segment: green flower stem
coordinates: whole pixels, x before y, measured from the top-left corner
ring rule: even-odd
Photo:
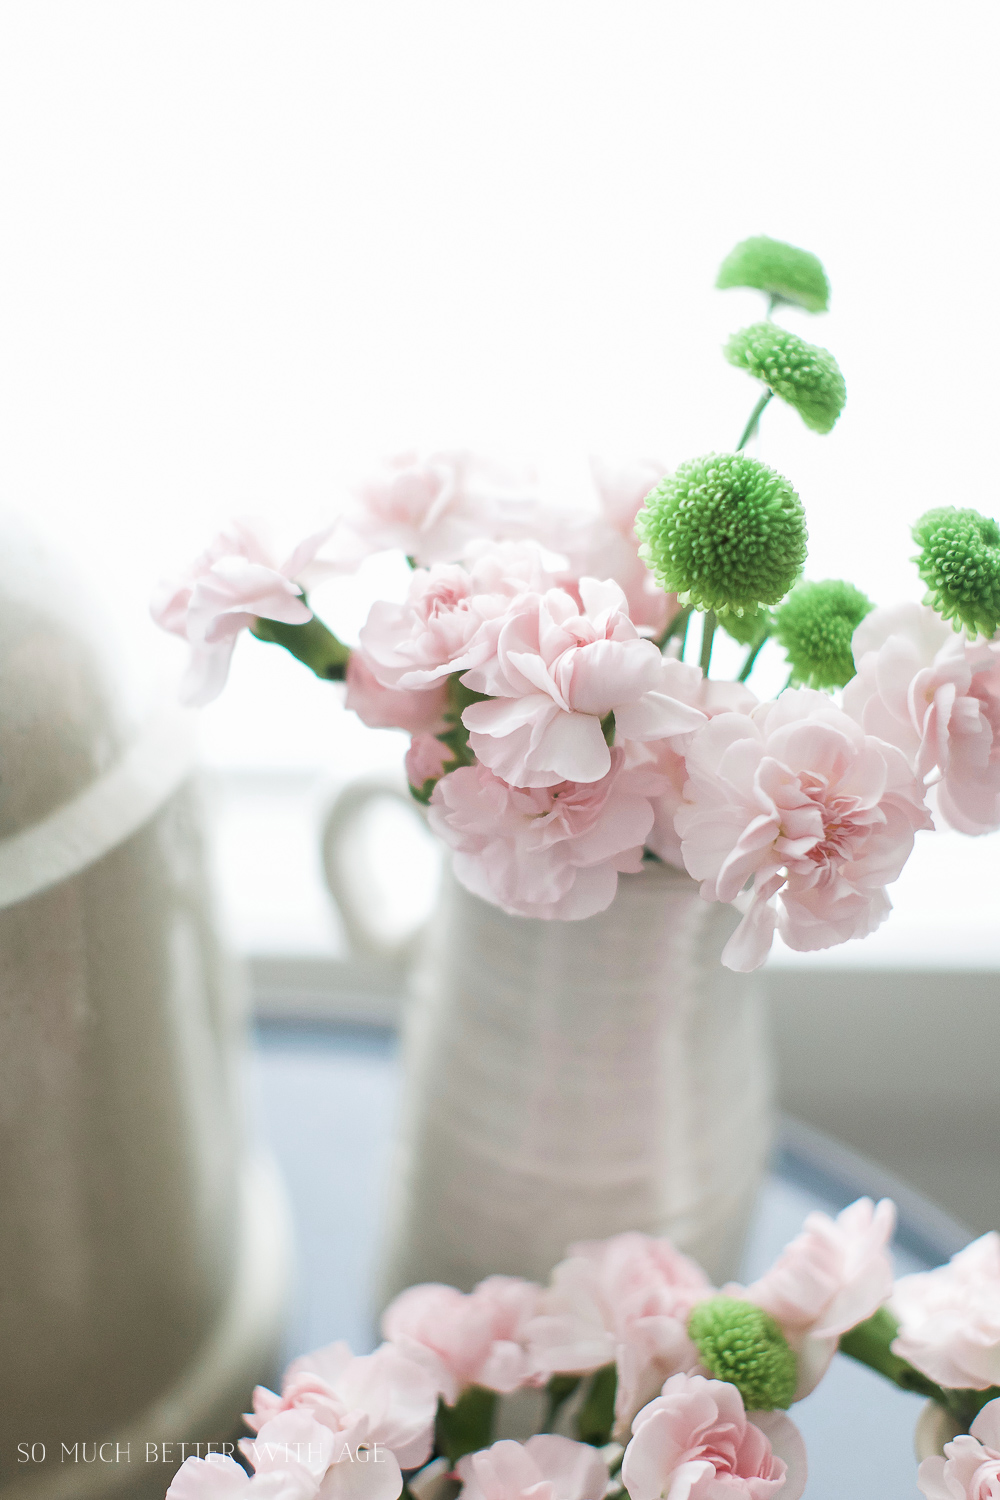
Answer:
[[[579,1387],[583,1377],[575,1375],[560,1375],[552,1376],[547,1385],[548,1409],[542,1431],[546,1433],[553,1433],[560,1410],[575,1393]]]
[[[759,641],[750,648],[742,669],[737,679],[740,684],[747,681],[752,671],[759,653],[770,637],[770,631],[766,631]]]
[[[253,635],[261,641],[281,646],[312,670],[320,679],[340,681],[344,680],[351,651],[315,616],[300,626],[263,618],[256,619],[250,628]]]
[[[703,618],[702,636],[700,658],[700,664],[704,677],[708,677],[713,645],[713,641],[717,623],[717,617],[714,611],[708,609]]]
[[[767,388],[756,404],[750,416],[736,447],[735,451],[740,452],[751,439],[759,424],[760,418],[764,410],[772,398],[774,393],[771,389]]]
[[[891,1344],[898,1332],[898,1323],[886,1307],[882,1307],[870,1318],[842,1336],[839,1343],[840,1351],[871,1368],[902,1389],[927,1397],[949,1412],[966,1433],[983,1406],[1000,1395],[997,1386],[984,1390],[960,1389],[942,1387],[929,1379],[891,1350]]]
[[[660,637],[656,639],[655,644],[662,651],[671,639],[678,634],[682,636],[682,656],[683,654],[683,641],[686,637],[688,623],[693,606],[687,606],[680,609],[668,625]]]

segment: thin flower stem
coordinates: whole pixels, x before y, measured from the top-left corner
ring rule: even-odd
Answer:
[[[758,426],[761,415],[774,394],[771,389],[767,388],[756,404],[750,416],[736,447],[735,451],[740,452],[752,437]]]
[[[717,617],[714,611],[710,610],[704,614],[700,658],[700,665],[704,677],[708,678],[712,652],[713,640],[717,623]]]
[[[766,632],[758,642],[750,648],[742,669],[737,679],[740,684],[747,681],[754,667],[757,657],[769,638],[771,632]]]
[[[692,606],[688,606],[679,610],[660,636],[655,642],[658,649],[662,652],[671,639],[677,634],[686,635],[687,623],[692,611]]]
[[[692,609],[688,608],[683,613],[683,624],[680,633],[678,656],[679,661],[683,661],[685,652],[686,644],[692,612]]]
[[[326,680],[344,680],[351,651],[315,616],[300,626],[258,617],[250,628],[252,634],[262,641],[281,646],[314,672],[316,676]]]

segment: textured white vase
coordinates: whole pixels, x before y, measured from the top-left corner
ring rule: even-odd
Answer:
[[[548,922],[505,915],[447,879],[417,972],[404,1038],[404,1097],[391,1184],[381,1288],[383,1302],[416,1281],[441,1281],[467,1289],[489,1273],[508,1273],[543,1280],[571,1242],[633,1229],[668,1236],[702,1263],[718,1284],[734,1274],[771,1137],[771,1079],[761,999],[752,978],[722,969],[718,955],[739,918],[731,907],[703,902],[689,876],[654,862],[639,874],[621,876],[616,900],[605,913],[581,922]]]
[[[269,1170],[248,1154],[240,1103],[241,1008],[213,926],[192,768],[191,728],[177,709],[151,711],[145,693],[134,692],[91,605],[46,548],[7,519],[0,521],[0,1350],[0,1497],[4,1500],[163,1495],[172,1468],[147,1461],[146,1445],[232,1436],[254,1380],[272,1371],[281,1331],[287,1271],[286,1223],[280,1191]],[[103,1445],[104,1461],[64,1457],[82,1443]]]

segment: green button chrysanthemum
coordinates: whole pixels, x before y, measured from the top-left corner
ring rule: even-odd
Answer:
[[[846,389],[843,377],[834,357],[825,349],[809,344],[790,331],[766,320],[734,333],[723,352],[730,363],[744,369],[763,382],[776,394],[797,410],[808,427],[820,433],[827,433],[833,428],[845,404]]]
[[[739,1389],[747,1410],[787,1409],[793,1399],[797,1382],[797,1360],[775,1320],[762,1309],[751,1303],[720,1295],[695,1306],[689,1319],[688,1332],[699,1352],[702,1362],[715,1378],[732,1383]]]
[[[729,614],[720,622],[728,635],[740,644],[749,647],[764,639],[773,630],[773,617],[770,611],[762,607],[754,611],[747,611],[741,616]]]
[[[827,311],[830,290],[828,279],[818,258],[809,252],[765,236],[757,236],[743,241],[732,250],[721,265],[716,284],[717,288],[748,287],[761,290],[777,300],[795,304],[811,312]]]
[[[914,560],[928,591],[925,599],[943,618],[952,620],[956,630],[964,625],[971,635],[981,634],[989,638],[996,634],[1000,620],[1000,529],[995,521],[971,509],[944,507],[926,512],[913,527],[913,538],[923,550]]]
[[[821,689],[842,687],[856,674],[851,642],[854,631],[874,606],[857,588],[841,579],[797,584],[776,613],[775,637],[786,651],[795,685]]]
[[[797,493],[786,479],[757,460],[743,453],[714,454],[684,463],[649,494],[636,519],[641,554],[663,588],[699,608],[739,616],[781,600],[797,578],[806,557],[807,534],[803,509]]]

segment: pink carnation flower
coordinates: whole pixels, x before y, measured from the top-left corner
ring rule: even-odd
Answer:
[[[679,836],[676,831],[674,820],[684,801],[684,788],[688,779],[684,751],[690,740],[679,736],[642,745],[630,745],[627,749],[627,765],[646,765],[664,779],[664,790],[653,801],[654,821],[645,845],[663,861],[680,869],[685,869]],[[742,684],[715,679],[705,679],[698,666],[675,663],[671,687],[677,697],[712,719],[722,713],[749,713],[758,703],[756,696]]]
[[[945,1445],[945,1456],[935,1455],[922,1460],[918,1472],[918,1486],[928,1500],[996,1500],[1000,1492],[1000,1400],[994,1400],[984,1406],[972,1424],[969,1435],[960,1435]]]
[[[613,579],[623,590],[632,622],[645,634],[658,638],[680,609],[676,594],[664,592],[639,556],[635,525],[636,516],[648,493],[662,480],[667,467],[655,461],[641,461],[628,465],[612,466],[596,458],[591,458],[591,471],[599,503],[599,514],[574,526],[565,517],[551,535],[551,546],[568,556],[573,578],[596,577]]]
[[[412,739],[405,758],[405,768],[408,781],[411,787],[420,792],[429,780],[436,782],[443,776],[445,766],[452,761],[452,753],[441,741],[431,734],[417,734]]]
[[[679,663],[665,660],[652,642],[641,638],[626,612],[626,599],[616,584],[585,578],[579,584],[584,614],[563,589],[525,595],[512,604],[496,637],[496,650],[463,677],[465,685],[491,696],[489,701],[474,703],[462,713],[471,748],[481,762],[513,786],[546,787],[564,781],[595,782],[607,775],[611,758],[602,723],[613,712],[616,739],[646,741],[691,731],[705,721],[703,714],[679,700],[672,691]]]
[[[445,727],[443,716],[447,703],[447,689],[443,681],[423,689],[404,689],[383,686],[373,674],[361,653],[354,650],[349,660],[346,675],[347,688],[345,706],[357,714],[364,724],[374,728],[400,728],[415,734],[434,732]]]
[[[699,1353],[687,1335],[687,1321],[695,1304],[712,1295],[713,1289],[701,1268],[667,1241],[631,1231],[600,1242],[584,1242],[571,1247],[569,1256],[554,1269],[550,1286],[528,1331],[532,1359],[546,1379],[555,1372],[588,1372],[613,1362],[617,1363],[616,1434],[625,1440],[634,1415],[659,1392],[667,1376],[697,1368]]]
[[[531,1437],[524,1444],[502,1439],[488,1449],[464,1456],[457,1464],[457,1474],[463,1483],[462,1500],[602,1500],[609,1482],[609,1472],[606,1464],[592,1446],[549,1433]]]
[[[329,535],[329,529],[306,539],[280,564],[275,561],[255,524],[247,520],[234,520],[218,535],[184,575],[159,585],[149,609],[158,626],[187,640],[191,647],[190,663],[180,686],[183,701],[201,706],[218,696],[225,684],[237,635],[260,617],[292,624],[302,624],[312,618],[312,612],[302,597],[302,586],[318,580],[333,566],[315,561],[318,551]]]
[[[550,584],[540,549],[532,543],[504,543],[474,548],[466,565],[440,564],[414,572],[404,604],[376,601],[360,634],[361,651],[370,674],[384,687],[421,691],[440,686],[446,677],[484,662],[494,653],[501,622],[515,596]]]
[[[794,689],[744,715],[720,714],[693,736],[686,753],[685,804],[674,817],[686,867],[701,882],[704,899],[739,903],[746,914],[722,953],[723,964],[739,972],[754,969],[766,959],[776,926],[790,948],[809,952],[869,934],[892,910],[884,886],[898,877],[913,845],[915,830],[933,827],[912,770],[899,749],[866,733],[821,692]]]
[[[357,486],[354,505],[346,514],[335,543],[340,554],[356,563],[372,552],[397,548],[423,566],[454,562],[461,558],[468,544],[478,538],[500,539],[526,535],[539,512],[533,493],[534,475],[508,468],[468,451],[423,454],[407,453],[390,460],[383,470]]]
[[[637,1413],[622,1465],[622,1479],[631,1500],[733,1500],[765,1500],[781,1491],[783,1500],[798,1500],[805,1486],[807,1470],[805,1448],[798,1431],[782,1411],[746,1414],[739,1391],[731,1384],[695,1375],[677,1374],[664,1383],[662,1394]]]
[[[481,1282],[468,1295],[442,1284],[424,1284],[408,1288],[391,1303],[382,1316],[383,1335],[411,1358],[423,1360],[432,1374],[434,1385],[449,1405],[453,1405],[467,1385],[476,1384],[505,1394],[535,1381],[524,1342],[526,1325],[536,1310],[540,1288],[521,1278],[494,1275]]]
[[[468,890],[508,912],[545,919],[578,920],[606,909],[614,898],[619,871],[638,872],[642,866],[643,843],[654,821],[650,797],[661,789],[664,781],[644,768],[626,770],[624,750],[616,748],[609,754],[610,770],[601,780],[583,783],[568,782],[528,789],[508,785],[483,765],[460,768],[441,779],[434,790],[429,811],[430,826],[454,852],[454,875]]]
[[[937,805],[948,822],[962,833],[979,834],[1000,828],[1000,646],[982,641],[971,643],[926,606],[905,603],[871,612],[855,633],[852,644],[859,672],[844,690],[844,708],[865,730],[901,748],[921,780],[938,780]]]
[[[775,1319],[798,1358],[799,1381],[794,1400],[800,1400],[815,1387],[830,1364],[841,1334],[870,1317],[889,1296],[893,1285],[893,1266],[888,1247],[895,1225],[895,1206],[888,1198],[876,1205],[864,1197],[843,1210],[835,1220],[820,1211],[808,1214],[802,1232],[788,1244],[769,1271],[745,1290],[734,1286],[725,1288],[726,1294],[740,1296],[763,1308]]]
[[[344,1488],[333,1482],[322,1482],[336,1460],[334,1435],[305,1413],[288,1413],[267,1425],[246,1454],[257,1471],[251,1477],[230,1457],[211,1453],[205,1460],[194,1456],[182,1463],[167,1492],[167,1500],[313,1500],[318,1495],[331,1500]],[[391,1473],[389,1484],[381,1484],[381,1468],[375,1481],[358,1487],[366,1500],[394,1500],[401,1487],[395,1488]]]
[[[400,1467],[413,1468],[426,1461],[431,1450],[438,1391],[425,1366],[387,1343],[368,1356],[354,1356],[346,1343],[339,1342],[293,1361],[286,1370],[280,1395],[258,1386],[253,1395],[253,1413],[246,1416],[249,1427],[263,1435],[264,1426],[284,1412],[304,1412],[335,1434],[337,1452],[379,1444],[393,1454]]]
[[[990,1231],[953,1256],[949,1262],[935,1270],[905,1276],[896,1282],[889,1306],[899,1321],[899,1333],[891,1349],[936,1383],[951,1388],[983,1390],[1000,1383],[1000,1235]]]

